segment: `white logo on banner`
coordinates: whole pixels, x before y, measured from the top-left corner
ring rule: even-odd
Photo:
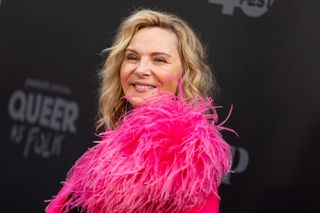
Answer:
[[[208,0],[209,3],[214,4],[222,5],[222,13],[226,15],[233,15],[234,13],[234,9],[237,7],[242,9],[242,10],[247,16],[255,18],[255,17],[259,17],[265,14],[271,7],[274,1],[275,0]]]
[[[71,90],[67,87],[46,81],[28,78],[25,82],[24,88],[15,90],[12,94],[9,100],[8,107],[9,116],[13,120],[13,124],[10,135],[11,142],[24,145],[23,155],[27,158],[31,151],[45,158],[52,156],[58,156],[61,151],[62,142],[67,134],[75,134],[77,130],[75,123],[78,117],[79,112],[79,108],[76,102],[65,99],[60,95],[70,96]]]

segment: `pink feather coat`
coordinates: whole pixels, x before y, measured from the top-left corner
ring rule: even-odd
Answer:
[[[105,132],[100,142],[84,154],[75,164],[70,171],[63,187],[46,209],[46,213],[67,212],[80,206],[84,212],[93,213],[132,213],[136,212],[143,213],[165,212],[202,213],[217,213],[219,209],[218,187],[222,179],[230,170],[231,162],[230,147],[223,139],[219,131],[227,128],[215,124],[218,118],[211,100],[203,98],[197,101],[185,102],[182,98],[167,94],[163,94],[133,109],[121,119],[115,130]]]

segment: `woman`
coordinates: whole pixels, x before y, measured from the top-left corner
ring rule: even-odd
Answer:
[[[231,162],[229,146],[223,140],[217,130],[224,129],[212,123],[218,119],[209,99],[202,98],[215,84],[209,67],[206,62],[204,50],[199,40],[187,23],[174,15],[150,10],[138,10],[124,20],[119,29],[112,47],[106,50],[109,54],[101,73],[102,81],[100,100],[100,108],[101,116],[98,127],[108,126],[109,130],[105,133],[100,143],[82,156],[71,170],[62,189],[48,207],[46,212],[70,212],[78,210],[86,212],[219,212],[218,186],[223,176],[229,171]]]

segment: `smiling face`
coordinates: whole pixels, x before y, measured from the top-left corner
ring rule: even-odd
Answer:
[[[120,78],[123,91],[128,100],[133,106],[137,106],[152,96],[160,91],[176,93],[177,89],[178,80],[181,75],[182,69],[182,65],[178,50],[178,43],[176,34],[169,30],[156,27],[147,27],[149,28],[144,28],[135,33],[125,52],[125,56],[120,69]]]

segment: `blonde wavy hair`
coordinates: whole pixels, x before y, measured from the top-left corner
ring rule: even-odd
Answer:
[[[124,94],[123,93],[120,81],[120,70],[122,62],[124,58],[125,51],[135,33],[143,28],[150,27],[158,27],[164,29],[170,30],[175,33],[178,39],[178,50],[184,71],[182,78],[182,84],[185,100],[196,99],[199,95],[204,96],[208,95],[209,89],[215,91],[216,87],[216,82],[207,61],[205,50],[197,36],[188,24],[188,23],[176,16],[168,13],[146,9],[141,9],[135,11],[123,21],[118,30],[111,47],[104,50],[108,56],[100,73],[101,83],[99,105],[99,118],[97,128],[106,127],[114,129],[119,118],[127,112],[128,108],[126,100],[122,98]]]

